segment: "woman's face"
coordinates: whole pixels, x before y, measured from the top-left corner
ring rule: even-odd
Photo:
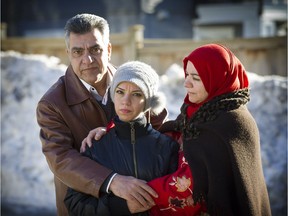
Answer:
[[[143,114],[145,105],[145,98],[143,93],[139,87],[133,83],[129,82],[122,82],[116,87],[115,91],[114,102],[115,106],[115,110],[120,120],[127,122],[131,121],[137,118],[142,114]]]
[[[206,90],[196,69],[191,61],[189,61],[187,62],[186,73],[186,77],[184,83],[184,87],[186,88],[188,96],[189,96],[189,100],[191,103],[195,103],[197,104],[203,102],[208,96],[208,94]]]

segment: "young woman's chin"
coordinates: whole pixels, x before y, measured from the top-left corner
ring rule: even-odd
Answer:
[[[145,113],[141,113],[135,117],[135,115],[131,116],[133,115],[119,115],[118,113],[118,116],[121,121],[128,122],[133,121],[139,118],[140,116],[141,118],[144,114]]]

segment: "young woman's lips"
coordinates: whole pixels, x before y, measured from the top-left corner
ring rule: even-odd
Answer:
[[[125,114],[129,113],[131,111],[127,109],[120,109],[120,113],[121,112]]]

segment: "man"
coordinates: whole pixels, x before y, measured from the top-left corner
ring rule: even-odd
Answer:
[[[64,76],[60,77],[58,81],[48,90],[38,103],[37,112],[37,118],[40,129],[40,137],[42,144],[42,149],[51,170],[54,174],[54,180],[56,192],[57,211],[60,216],[69,214],[63,202],[67,191],[67,186],[79,191],[98,197],[102,193],[107,193],[112,192],[117,196],[121,197],[129,202],[131,212],[139,212],[149,209],[154,203],[151,195],[156,197],[157,195],[145,182],[131,177],[127,177],[117,174],[86,157],[82,156],[79,152],[82,140],[86,137],[90,130],[100,126],[107,125],[115,115],[114,106],[109,95],[109,85],[116,69],[109,63],[112,52],[112,46],[109,40],[109,26],[106,20],[101,17],[89,14],[79,14],[67,21],[65,28],[65,38],[70,64]],[[165,120],[167,116],[167,111],[163,110],[161,114],[156,117],[151,116],[151,124],[157,129]]]

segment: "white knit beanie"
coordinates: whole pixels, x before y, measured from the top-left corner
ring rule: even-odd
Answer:
[[[112,101],[114,102],[115,89],[120,83],[126,81],[131,82],[138,86],[142,91],[145,97],[145,107],[144,111],[151,109],[152,114],[156,115],[160,114],[165,107],[166,103],[166,99],[164,94],[158,91],[159,81],[159,77],[155,70],[149,65],[145,63],[138,61],[131,61],[121,65],[114,74],[112,82],[110,88],[110,93]]]

